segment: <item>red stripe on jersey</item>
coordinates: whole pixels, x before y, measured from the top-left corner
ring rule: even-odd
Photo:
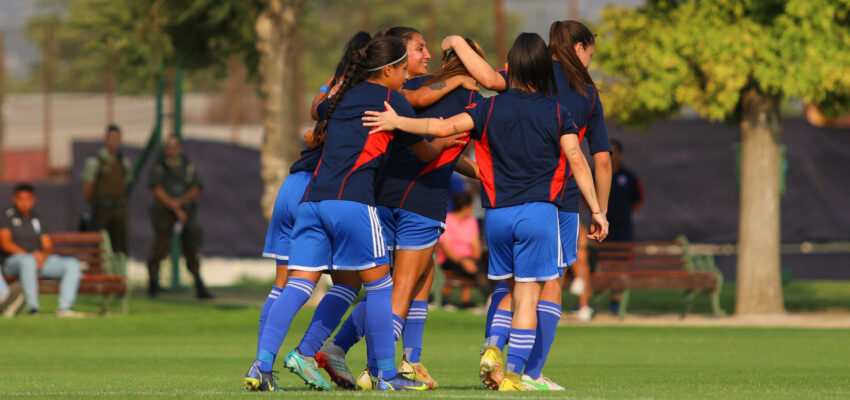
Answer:
[[[393,138],[394,134],[393,132],[382,131],[374,134],[370,134],[355,164],[348,174],[343,178],[339,193],[338,199],[341,199],[347,178],[356,170],[361,166],[373,160],[386,152],[388,145]]]
[[[567,166],[567,161],[565,155],[563,151],[561,151],[558,166],[555,171],[552,180],[550,184],[550,201],[554,201],[560,193],[561,197],[562,197],[566,187],[565,183],[567,178],[565,178],[565,173]],[[572,172],[570,170],[570,175]]]
[[[496,196],[493,166],[489,143],[486,135],[490,117],[496,97],[492,97],[490,106],[481,139],[475,142],[475,148],[476,160],[478,164],[481,182],[489,198],[491,207],[495,208]]]
[[[567,186],[566,183],[573,176],[573,172],[571,169],[569,173],[564,180],[564,184],[559,197],[560,200],[563,200],[565,194],[565,190]],[[585,135],[587,127],[585,126],[580,129],[578,135],[579,143],[581,143]],[[566,159],[562,149],[561,154],[562,159]]]
[[[402,207],[410,191],[418,179],[424,175],[455,160],[462,152],[469,141],[469,137],[468,136],[461,139],[464,143],[455,145],[443,150],[438,157],[430,162],[423,171],[420,172],[412,181],[408,187],[398,207]]]

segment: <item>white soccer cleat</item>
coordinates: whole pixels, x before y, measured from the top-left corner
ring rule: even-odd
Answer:
[[[531,391],[563,391],[566,389],[559,385],[548,378],[541,374],[536,380],[527,375],[523,374],[521,378],[522,385],[526,390]]]
[[[587,322],[591,320],[593,315],[593,310],[591,307],[587,306],[582,306],[578,311],[576,315],[576,318],[578,321]]]
[[[585,291],[586,283],[584,279],[580,277],[576,277],[576,278],[572,280],[569,290],[572,295],[578,296],[582,295]]]

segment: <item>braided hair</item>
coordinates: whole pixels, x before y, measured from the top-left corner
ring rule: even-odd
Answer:
[[[348,90],[367,79],[379,76],[383,70],[382,66],[387,66],[394,62],[397,63],[405,60],[406,46],[399,39],[389,36],[381,36],[372,39],[364,48],[352,54],[351,61],[346,67],[341,78],[343,82],[339,89],[331,100],[326,113],[326,118],[319,122],[314,129],[314,144],[318,146],[323,144],[326,138],[328,125],[332,115]],[[373,71],[368,71],[376,68],[381,68]]]
[[[353,35],[346,44],[344,49],[343,56],[337,66],[332,80],[329,86],[332,87],[340,82],[347,66],[351,64],[353,55],[366,46],[372,38],[369,33],[363,31],[359,31]]]

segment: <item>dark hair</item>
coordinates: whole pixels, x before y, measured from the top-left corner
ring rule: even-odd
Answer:
[[[551,64],[551,54],[543,39],[537,33],[520,33],[512,45],[507,58],[509,71],[508,75],[509,87],[524,90],[534,89],[544,95],[549,96],[557,94],[557,88]]]
[[[467,206],[472,205],[473,199],[471,195],[467,192],[460,192],[451,196],[454,211],[457,211]]]
[[[615,139],[610,139],[610,144],[615,147],[617,147],[618,152],[622,153],[624,149],[622,144],[619,140]]]
[[[413,28],[407,27],[397,26],[380,32],[375,35],[375,37],[385,36],[389,36],[394,37],[402,41],[405,46],[412,38],[414,34],[421,34],[419,31]]]
[[[346,92],[357,84],[369,78],[380,75],[383,67],[406,61],[406,46],[401,40],[390,36],[379,36],[372,39],[365,47],[354,54],[350,63],[342,75],[343,84],[331,100],[328,106],[325,119],[317,123],[314,129],[314,136],[313,145],[318,146],[323,144],[326,137],[328,123],[335,109],[343,98]],[[381,68],[373,71],[368,71],[376,68]]]
[[[578,57],[575,48],[575,43],[581,43],[585,48],[595,44],[595,35],[584,25],[576,21],[568,20],[566,21],[556,21],[550,26],[549,41],[549,47],[551,52],[559,62],[564,72],[569,87],[577,91],[583,96],[587,96],[585,85],[589,85],[596,88],[596,86],[589,74],[587,69]]]
[[[425,86],[444,81],[454,76],[461,75],[470,75],[467,69],[456,54],[454,51],[446,51],[444,54],[444,63],[440,70],[421,84]],[[484,58],[483,50],[480,47],[473,39],[465,38],[466,43],[480,56]]]
[[[369,42],[372,39],[369,33],[363,31],[359,31],[353,35],[345,45],[343,55],[337,66],[331,82],[330,87],[335,86],[340,80],[346,68],[351,61],[354,54],[365,47]]]
[[[16,194],[20,192],[28,192],[32,194],[34,194],[34,188],[31,184],[27,183],[19,183],[14,186],[13,193]]]
[[[183,138],[173,133],[166,136],[164,142],[166,142],[172,138],[177,140],[180,145],[183,145]]]
[[[107,137],[108,135],[108,134],[114,131],[118,133],[119,135],[121,134],[121,130],[119,126],[115,124],[109,124],[106,131]]]

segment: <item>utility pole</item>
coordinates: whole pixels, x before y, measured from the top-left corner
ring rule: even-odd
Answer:
[[[579,16],[579,7],[578,0],[568,0],[568,19],[573,20],[578,20]]]
[[[434,54],[441,54],[440,47],[437,25],[437,18],[435,0],[430,0],[427,5],[427,33],[428,37],[427,40],[432,47],[436,45],[437,53],[431,53]],[[435,65],[439,65],[438,63],[434,63]]]
[[[494,0],[495,22],[495,38],[497,61],[496,65],[503,65],[506,61],[506,47],[505,38],[506,34],[505,17],[505,13],[503,0]]]
[[[4,131],[5,125],[3,109],[5,88],[5,59],[4,34],[2,30],[0,30],[0,179],[2,179],[3,173],[3,161],[5,149],[4,142]]]
[[[52,125],[52,103],[53,81],[53,70],[54,66],[53,55],[54,27],[51,23],[44,26],[44,39],[42,53],[42,58],[43,80],[42,84],[43,96],[43,137],[45,160],[45,173],[49,173],[50,159],[50,137]]]
[[[236,55],[232,55],[229,60],[228,94],[229,114],[231,134],[231,142],[236,143],[238,138],[241,120],[241,84],[244,77],[242,73],[242,68],[240,60]]]
[[[370,15],[369,4],[370,0],[363,0],[360,10],[361,11],[360,15],[361,19],[360,30],[370,32]]]
[[[115,90],[114,59],[114,47],[112,37],[107,40],[107,51],[108,57],[107,61],[105,78],[106,112],[106,125],[110,125],[116,122],[115,118],[114,99]]]

